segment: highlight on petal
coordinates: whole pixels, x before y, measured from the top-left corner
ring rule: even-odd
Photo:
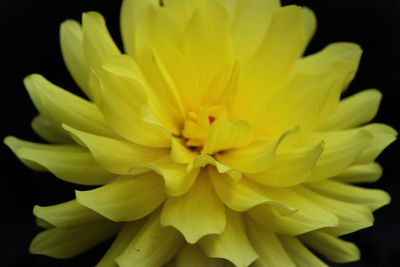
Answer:
[[[38,234],[33,240],[29,249],[31,253],[50,256],[54,258],[63,259],[74,257],[79,254],[112,237],[117,232],[121,225],[108,221],[102,221],[88,224],[84,224],[75,228],[69,229],[68,230],[55,228],[44,231]]]
[[[36,205],[33,210],[33,214],[37,217],[58,228],[65,229],[70,229],[79,226],[83,224],[92,223],[104,220],[102,216],[92,210],[81,205],[75,200],[71,200],[60,204],[49,206],[40,206]]]
[[[353,243],[345,241],[339,238],[321,231],[314,231],[316,232],[311,232],[304,235],[300,236],[300,239],[308,246],[317,251],[331,261],[341,263],[356,261],[360,259],[360,251]]]
[[[146,216],[152,212],[163,202],[166,197],[163,191],[162,184],[162,179],[155,172],[151,172],[136,176],[122,176],[115,179],[103,186],[98,188],[86,191],[76,191],[76,196],[77,200],[80,204],[93,210],[107,218],[113,221],[119,222],[124,221],[130,221],[140,219]]]
[[[224,229],[226,224],[225,209],[223,204],[215,194],[206,171],[202,171],[199,176],[196,182],[186,194],[176,197],[168,197],[163,207],[161,215],[161,226],[173,226],[182,233],[188,243],[193,244],[195,243],[204,236],[212,234],[220,234]]]
[[[59,178],[65,181],[85,185],[98,185],[105,184],[116,176],[99,167],[88,150],[74,145],[57,145],[41,144],[24,141],[14,137],[7,137],[4,141],[6,145],[10,147],[19,159],[28,167],[40,171],[49,171]]]
[[[170,227],[162,227],[160,224],[160,217],[158,211],[152,215],[138,233],[135,238],[131,241],[122,254],[118,256],[115,260],[119,266],[130,267],[137,267],[135,266],[145,267],[162,266],[170,261],[173,256],[180,250],[184,243],[184,240],[177,230]]]
[[[227,219],[227,223],[223,232],[219,235],[210,235],[203,238],[199,241],[199,245],[204,252],[209,257],[226,259],[238,267],[243,267],[248,266],[258,258],[258,254],[254,249],[248,238],[245,227],[242,214],[228,209],[226,211]]]

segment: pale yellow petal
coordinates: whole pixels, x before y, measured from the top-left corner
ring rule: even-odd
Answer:
[[[62,123],[66,123],[78,129],[105,136],[115,136],[114,132],[107,125],[102,115],[94,104],[70,93],[51,83],[42,76],[37,74],[32,74],[24,79],[25,86],[35,106],[39,111],[41,115],[59,127]]]
[[[225,150],[243,147],[247,145],[251,142],[253,138],[253,134],[251,129],[249,125],[246,121],[238,121],[233,123],[223,120],[218,120],[212,124],[209,131],[202,150],[201,153],[210,155]]]
[[[282,245],[277,235],[277,234],[248,218],[246,220],[247,231],[249,239],[253,247],[259,256],[257,260],[252,264],[256,267],[272,266],[276,266],[295,267],[296,265],[291,259],[289,255],[286,251]]]
[[[83,224],[92,223],[104,220],[102,216],[92,210],[85,207],[81,205],[75,200],[71,200],[60,204],[49,206],[40,206],[36,205],[33,210],[33,214],[37,217],[40,218],[54,226],[58,228],[67,229],[73,228],[79,226]]]
[[[99,107],[102,113],[109,124],[118,134],[133,142],[143,145],[154,147],[168,147],[170,144],[170,139],[168,131],[164,128],[158,126],[144,121],[142,117],[143,109],[147,102],[148,88],[139,68],[133,59],[125,55],[120,55],[103,60],[103,68],[98,69],[96,76],[100,84],[99,88],[100,102]]]
[[[243,179],[239,181],[234,181],[232,178],[225,174],[219,174],[214,170],[210,168],[209,171],[209,175],[214,188],[219,197],[224,203],[226,205],[233,210],[240,212],[245,211],[258,205],[264,204],[272,206],[279,210],[285,213],[295,212],[296,210],[290,207],[279,201],[274,200],[270,199],[265,195],[263,191],[258,188],[257,184],[247,179]]]
[[[317,20],[315,15],[313,11],[310,9],[306,7],[303,7],[302,9],[302,13],[304,29],[304,33],[306,42],[305,41],[304,50],[305,50],[308,44],[311,40],[316,30],[317,26]]]
[[[197,178],[200,169],[187,170],[187,166],[184,164],[179,164],[173,161],[169,156],[165,156],[154,162],[146,164],[135,164],[131,170],[134,171],[144,169],[149,169],[153,170],[159,174],[163,178],[164,182],[165,191],[168,195],[173,196],[179,196],[186,193],[190,189]]]
[[[78,184],[87,185],[98,185],[105,184],[116,176],[99,167],[88,150],[75,145],[58,145],[40,144],[21,140],[14,137],[7,137],[4,141],[13,151],[20,160],[28,167],[40,171],[49,171],[62,180]]]
[[[368,206],[371,210],[375,210],[383,206],[388,204],[390,201],[390,196],[385,192],[381,190],[365,188],[331,180],[327,180],[308,184],[308,187],[317,192],[328,197],[350,203]]]
[[[184,239],[180,233],[171,227],[162,227],[160,224],[160,215],[155,214],[148,219],[148,220],[136,236],[130,243],[122,254],[115,259],[119,266],[124,267],[147,267],[162,266],[170,261],[179,250],[180,250],[184,243]]]
[[[136,176],[122,176],[115,179],[106,185],[92,190],[84,191],[76,191],[76,196],[77,200],[80,204],[97,212],[111,220],[119,222],[136,220],[144,217],[156,209],[164,200],[166,196],[163,191],[162,180],[158,175],[153,172],[148,173]]]
[[[269,206],[265,205],[258,206],[252,209],[247,212],[253,220],[275,232],[294,236],[314,230],[329,227],[334,227],[338,225],[338,217],[332,212],[326,210],[325,208],[310,200],[303,194],[298,193],[292,189],[279,189],[272,187],[271,188],[263,187],[264,193],[271,199],[282,202],[289,206],[297,209],[296,212],[289,214],[281,214]]]
[[[53,143],[71,143],[73,142],[71,138],[63,131],[61,127],[52,123],[41,115],[38,115],[32,120],[31,125],[32,129],[34,130],[36,134],[45,140],[50,142]]]
[[[279,0],[239,0],[235,1],[228,1],[231,6],[235,2],[231,27],[232,35],[232,40],[234,47],[236,57],[241,61],[247,60],[256,50],[260,46],[263,39],[268,30],[273,14],[280,6]]]
[[[271,167],[260,173],[250,174],[248,176],[259,183],[270,186],[285,187],[293,186],[299,184],[312,174],[311,173],[324,148],[323,143],[322,143],[305,148],[288,150],[286,152],[278,153],[275,159],[272,163]]]
[[[195,243],[204,236],[212,234],[220,234],[224,229],[226,224],[225,211],[223,203],[217,197],[210,183],[208,175],[206,171],[202,171],[199,176],[196,182],[186,194],[178,197],[168,197],[162,211],[161,218],[161,225],[166,226],[172,226],[179,230],[183,235],[188,243]]]
[[[357,130],[355,131],[332,132],[328,134],[316,134],[308,138],[314,142],[317,140],[324,142],[324,149],[313,170],[311,176],[307,178],[308,182],[323,180],[330,177],[335,176],[341,173],[351,165],[354,161],[370,144],[374,137],[368,132],[364,130]]]
[[[328,265],[321,260],[312,252],[296,237],[289,236],[285,235],[278,235],[279,238],[284,248],[292,260],[297,266],[316,267],[328,267]]]
[[[90,224],[86,224],[69,230],[59,229],[55,228],[41,232],[33,239],[29,249],[30,253],[44,255],[60,259],[70,258],[79,254],[112,237],[119,229],[120,225],[109,221],[103,221]]]
[[[199,245],[204,252],[208,257],[225,259],[233,263],[237,267],[247,267],[258,258],[258,254],[254,250],[247,236],[242,214],[228,209],[226,210],[227,218],[227,223],[224,231],[220,234],[207,236],[200,240]]]
[[[66,125],[63,127],[84,144],[87,146],[97,163],[109,172],[122,175],[132,174],[132,167],[136,164],[141,164],[151,162],[163,156],[168,152],[164,149],[146,147],[122,140],[110,138],[92,134],[78,130]]]
[[[356,246],[353,243],[345,241],[339,238],[320,231],[316,231],[304,235],[299,238],[308,246],[320,253],[331,261],[340,263],[351,262],[356,261],[360,259],[360,252]]]
[[[300,194],[304,195],[307,199],[326,211],[335,214],[339,220],[339,224],[331,228],[327,228],[326,231],[336,236],[351,233],[358,230],[363,229],[372,225],[373,221],[372,211],[368,204],[362,205],[364,204],[354,203],[358,200],[362,199],[362,196],[356,197],[354,202],[342,197],[335,198],[330,195],[313,191],[304,186],[296,187],[296,191]],[[386,203],[388,200],[387,196],[378,196],[378,198],[386,198]]]
[[[374,136],[373,137],[372,140],[368,146],[355,160],[352,164],[365,164],[373,162],[386,147],[396,140],[397,136],[397,131],[389,126],[384,124],[374,123],[361,128]]]
[[[317,130],[331,130],[344,129],[354,127],[360,125],[369,121],[373,119],[377,113],[382,96],[378,90],[372,89],[364,90],[341,101],[331,115],[327,118],[318,126]]]
[[[215,75],[227,64],[232,63],[232,50],[229,32],[228,14],[219,1],[209,0],[198,1],[196,11],[185,29],[183,49],[185,56],[198,75],[200,83],[200,88],[203,90],[207,88]]]
[[[200,248],[196,245],[192,245],[186,244],[175,257],[175,267],[206,267],[204,266],[211,267],[224,267],[225,262],[221,259],[207,257]]]
[[[60,44],[63,57],[65,63],[71,75],[74,80],[78,85],[85,93],[88,97],[92,97],[92,92],[89,86],[89,66],[86,60],[83,48],[83,34],[81,26],[79,22],[72,20],[67,20],[61,24],[60,29]]]
[[[124,251],[136,236],[144,225],[145,221],[143,218],[142,220],[138,220],[131,222],[124,223],[124,224],[117,237],[112,244],[100,261],[96,265],[96,267],[119,267],[115,259],[124,252]]]
[[[377,181],[382,175],[382,168],[378,163],[374,162],[371,163],[362,165],[355,165],[350,167],[342,173],[337,176],[334,177],[335,180],[351,183],[372,183]]]

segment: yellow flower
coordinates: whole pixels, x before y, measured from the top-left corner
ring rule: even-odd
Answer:
[[[34,211],[40,225],[47,229],[34,238],[30,252],[58,258],[72,257],[111,237],[117,237],[97,266],[147,267],[162,266],[222,266],[228,262],[238,267],[253,266],[326,266],[308,248],[313,249],[335,263],[359,260],[358,247],[338,237],[372,225],[372,212],[389,202],[389,197],[384,191],[362,188],[351,184],[376,181],[381,175],[381,167],[373,161],[395,138],[397,132],[385,124],[367,124],[376,114],[381,98],[379,91],[370,88],[340,101],[340,93],[348,87],[357,69],[361,53],[360,47],[352,43],[334,43],[314,55],[302,56],[316,28],[316,20],[311,10],[297,6],[280,7],[279,0],[124,0],[121,15],[121,27],[125,53],[121,52],[109,35],[102,16],[96,12],[83,13],[82,25],[70,19],[61,25],[61,47],[65,62],[74,79],[90,100],[82,99],[54,85],[38,74],[29,75],[24,82],[29,94],[40,114],[32,122],[33,129],[43,138],[53,144],[38,144],[7,136],[5,142],[25,165],[35,170],[51,172],[60,179],[74,183],[99,187],[86,191],[76,191],[76,200],[48,207],[35,206]]]

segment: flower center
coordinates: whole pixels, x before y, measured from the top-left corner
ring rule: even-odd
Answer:
[[[186,140],[185,144],[192,149],[201,149],[204,144],[206,138],[208,134],[210,128],[214,122],[220,119],[229,120],[229,116],[226,107],[219,105],[214,106],[201,106],[195,111],[189,111],[188,114],[187,119],[184,124],[184,127],[182,131],[182,137]]]

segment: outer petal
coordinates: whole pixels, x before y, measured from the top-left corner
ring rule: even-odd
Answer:
[[[273,266],[277,266],[294,267],[296,266],[282,245],[277,235],[273,232],[248,218],[246,221],[247,231],[250,241],[256,252],[258,253],[259,257],[254,263],[254,267]]]
[[[118,230],[120,225],[109,221],[103,221],[90,224],[87,224],[68,230],[59,229],[55,228],[48,230],[42,232],[35,237],[32,242],[29,249],[31,253],[45,255],[55,258],[63,259],[75,256],[89,249],[113,236]]]
[[[301,240],[306,243],[306,244],[320,253],[330,260],[334,262],[342,263],[356,261],[360,259],[360,253],[358,249],[354,244],[340,239],[329,234],[320,231],[316,231],[304,235],[300,237]]]
[[[109,249],[108,249],[106,253],[100,261],[95,267],[119,267],[115,260],[119,255],[121,255],[128,246],[137,235],[143,226],[144,222],[144,218],[143,220],[139,220],[131,222],[124,223],[123,227]]]
[[[78,129],[105,136],[115,136],[114,132],[110,129],[104,120],[104,118],[95,105],[68,92],[52,84],[42,76],[37,74],[33,74],[24,79],[24,83],[35,106],[44,117],[59,127],[64,123],[68,124]]]
[[[284,235],[279,235],[279,240],[280,238],[281,243],[292,260],[297,266],[318,267],[327,267],[328,265],[323,262],[302,243],[297,237],[293,237]]]
[[[223,258],[228,260],[233,263],[237,267],[245,267],[249,265],[259,257],[250,243],[246,234],[243,219],[241,214],[227,209],[227,224],[224,231],[220,234],[207,236],[200,240],[199,245],[208,257],[219,258]]]
[[[160,224],[160,218],[157,213],[149,218],[147,222],[121,255],[114,260],[122,267],[147,267],[162,266],[168,262],[181,248],[184,242],[184,240],[177,230],[169,227],[162,227]],[[159,245],[161,241],[163,245]]]
[[[76,196],[77,200],[80,204],[89,208],[103,215],[111,220],[119,222],[136,220],[144,217],[156,209],[164,200],[166,196],[163,191],[162,180],[158,175],[153,172],[136,176],[118,177],[108,184],[93,190],[85,191],[76,191]]]
[[[175,259],[176,259],[175,267],[202,267],[206,266],[211,267],[224,267],[225,265],[225,261],[221,259],[211,258],[206,256],[200,248],[196,245],[191,245],[187,244],[184,248],[180,250],[180,252],[176,255]]]
[[[296,209],[289,207],[282,202],[270,199],[266,196],[262,190],[258,188],[257,184],[247,179],[243,179],[239,181],[234,181],[232,178],[225,174],[219,174],[215,171],[213,169],[209,169],[209,175],[214,188],[219,198],[223,201],[225,205],[234,210],[240,212],[245,211],[258,205],[265,204],[270,205],[278,209],[283,213],[288,213],[295,212]]]
[[[103,169],[99,167],[87,149],[72,145],[57,145],[39,144],[25,141],[12,137],[7,137],[4,141],[13,151],[20,160],[27,166],[35,170],[44,171],[48,170],[62,180],[78,184],[89,185],[99,185],[104,184],[116,176],[107,172]]]
[[[66,65],[74,80],[85,93],[87,96],[92,97],[92,92],[89,86],[89,66],[86,60],[83,48],[83,34],[81,26],[77,21],[71,20],[67,20],[61,24],[60,29],[60,42],[62,54]]]
[[[80,205],[76,200],[72,200],[67,202],[60,204],[45,207],[36,205],[33,210],[33,214],[37,217],[45,221],[58,228],[66,229],[70,229],[84,224],[97,222],[105,219],[102,216],[92,210]]]
[[[165,149],[151,148],[124,141],[101,136],[90,134],[86,132],[80,131],[64,124],[64,128],[89,148],[90,151],[97,162],[101,166],[109,172],[123,175],[132,174],[132,167],[136,164],[151,162],[161,157],[167,153]]]
[[[178,229],[184,236],[188,243],[194,244],[201,238],[206,235],[215,234],[220,234],[224,229],[226,224],[225,211],[223,203],[216,196],[208,177],[207,173],[203,171],[198,178],[196,183],[192,187],[186,194],[178,197],[169,197],[164,205],[161,216],[161,225],[166,226],[172,226]]]
[[[377,163],[375,162],[363,165],[356,165],[352,166],[342,173],[335,177],[334,178],[335,180],[352,183],[369,183],[376,182],[382,175],[382,167]]]
[[[345,99],[341,101],[331,115],[327,118],[318,126],[317,130],[331,130],[344,129],[354,127],[360,125],[369,121],[373,119],[377,113],[382,96],[378,90],[373,89],[369,89],[358,93]]]
[[[48,120],[41,115],[38,115],[32,120],[31,125],[32,129],[34,130],[36,134],[45,140],[50,142],[53,143],[71,143],[73,142],[71,138],[63,131],[61,127],[58,127]]]

